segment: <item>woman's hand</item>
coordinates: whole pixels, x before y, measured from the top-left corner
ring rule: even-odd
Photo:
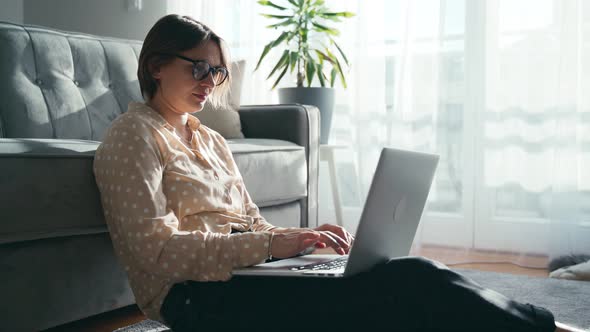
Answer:
[[[348,254],[355,238],[347,231],[342,227],[337,225],[329,224],[325,224],[313,229],[320,233],[320,239],[316,245],[319,248],[330,247],[336,251],[336,253],[343,255]]]
[[[319,232],[314,231],[310,229],[301,228],[297,229],[292,229],[287,232],[274,233],[271,248],[271,253],[273,257],[280,258],[286,258],[293,257],[310,247],[316,246],[321,237]]]
[[[331,247],[337,253],[343,255],[349,252],[355,238],[350,233],[340,226],[329,224],[325,224],[314,229],[306,228],[279,228],[275,230],[271,251],[272,257],[281,258],[285,258],[292,257],[311,247],[322,248]]]

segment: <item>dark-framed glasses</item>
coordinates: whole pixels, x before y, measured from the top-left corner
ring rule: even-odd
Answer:
[[[195,80],[200,81],[204,79],[211,73],[213,78],[214,84],[217,86],[222,84],[227,78],[229,74],[228,69],[224,67],[212,67],[207,61],[203,60],[194,60],[184,56],[176,54],[171,54],[171,55],[192,63],[193,67],[192,73]]]

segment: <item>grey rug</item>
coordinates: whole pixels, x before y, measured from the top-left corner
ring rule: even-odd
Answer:
[[[573,325],[579,328],[590,330],[590,281],[576,281],[515,275],[484,271],[460,269],[455,270],[483,286],[494,290],[518,301],[533,304],[546,308],[552,312],[558,321]],[[162,332],[170,330],[160,323],[150,320],[146,320],[133,325],[115,330],[114,332]]]
[[[590,331],[590,282],[526,276],[473,270],[459,269],[453,269],[465,276],[470,278],[477,282],[484,287],[489,288],[516,300],[522,302],[529,303],[543,307],[551,311],[554,315],[556,320],[560,322],[570,324],[582,329],[586,329]]]

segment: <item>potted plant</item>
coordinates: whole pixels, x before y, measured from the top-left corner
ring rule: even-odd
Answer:
[[[282,31],[276,39],[265,46],[256,66],[255,71],[259,68],[262,61],[272,49],[280,47],[284,50],[281,56],[268,75],[267,79],[276,76],[272,89],[276,87],[289,70],[292,74],[296,69],[296,87],[284,88],[279,89],[279,103],[299,103],[317,106],[320,111],[321,122],[320,137],[320,143],[326,144],[328,140],[333,110],[335,94],[333,87],[338,77],[344,89],[346,82],[343,65],[350,66],[349,62],[346,56],[334,38],[340,34],[338,30],[327,25],[334,22],[341,22],[342,19],[354,16],[352,12],[334,12],[327,9],[324,4],[324,0],[288,0],[280,5],[274,2],[263,0],[259,0],[259,4],[277,11],[277,14],[261,14],[267,18],[279,21],[266,27]],[[315,78],[321,87],[312,87]]]

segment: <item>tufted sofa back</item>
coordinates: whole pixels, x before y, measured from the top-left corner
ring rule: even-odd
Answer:
[[[55,138],[92,140],[101,141],[104,132],[114,118],[125,111],[129,102],[133,100],[143,100],[137,79],[138,56],[143,42],[66,32],[40,27],[0,22],[0,77],[2,81],[0,88],[0,137],[9,138]]]

